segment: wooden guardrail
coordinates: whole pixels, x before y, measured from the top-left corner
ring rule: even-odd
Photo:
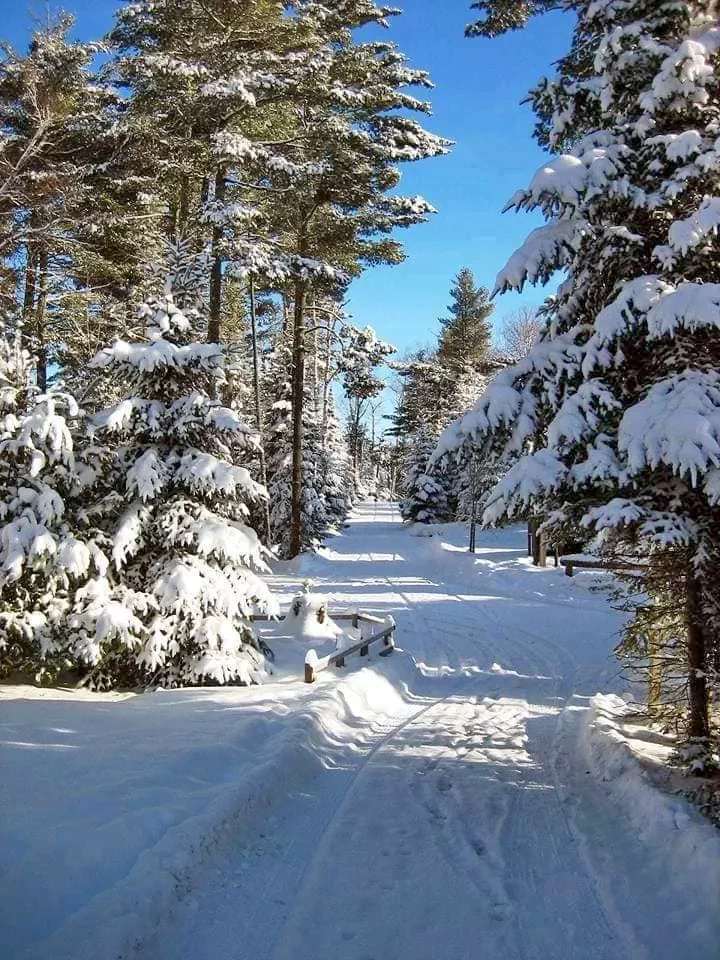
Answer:
[[[359,641],[348,647],[331,655],[319,658],[314,650],[309,650],[306,655],[304,677],[306,683],[314,683],[317,674],[330,666],[344,667],[346,658],[356,653],[362,657],[369,655],[369,649],[372,644],[381,643],[383,648],[380,652],[379,656],[387,656],[393,652],[395,644],[394,639],[396,628],[395,620],[389,616],[385,620],[368,614],[354,613],[352,614],[338,614],[331,616],[334,621],[351,620],[354,627],[359,627],[363,622],[375,626],[384,626],[383,630],[370,636],[361,637]]]
[[[304,677],[306,683],[313,683],[317,673],[331,666],[344,667],[346,658],[356,653],[363,657],[368,655],[371,644],[382,643],[383,647],[379,655],[385,657],[392,653],[395,647],[394,640],[396,625],[394,620],[390,615],[384,619],[361,612],[340,612],[331,615],[330,619],[337,622],[350,621],[355,629],[360,628],[363,623],[373,626],[382,626],[383,630],[368,637],[363,637],[357,642],[341,651],[319,658],[313,649],[306,653]],[[255,614],[249,618],[254,622],[282,621],[287,619],[287,615],[272,616],[265,614]]]
[[[594,569],[605,570],[612,572],[616,570],[637,571],[647,570],[647,566],[642,564],[622,561],[583,560],[561,559],[560,563],[564,566],[567,577],[574,577],[575,568],[586,569]]]

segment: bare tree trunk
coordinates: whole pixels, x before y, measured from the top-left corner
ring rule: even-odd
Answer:
[[[313,368],[313,407],[316,420],[319,424],[321,415],[320,411],[319,374],[319,362],[317,314],[316,305],[316,297],[314,294],[312,302],[312,334]]]
[[[292,397],[293,437],[292,460],[292,493],[290,551],[291,557],[298,555],[302,548],[301,523],[302,501],[302,478],[303,432],[302,420],[304,396],[304,375],[305,349],[303,324],[306,293],[306,285],[300,281],[295,284],[294,318],[293,329]]]
[[[257,428],[260,440],[259,461],[261,480],[262,485],[267,489],[267,473],[264,446],[264,421],[262,407],[258,342],[254,276],[250,273],[249,284],[249,295],[252,347],[254,397]],[[264,519],[266,543],[270,544],[270,523],[269,500],[265,500]]]
[[[361,399],[357,397],[355,401],[354,420],[353,465],[355,473],[359,481],[359,471],[361,456],[361,442],[360,435],[361,413]]]
[[[479,480],[478,478],[479,468],[474,457],[470,462],[469,472],[471,504],[469,551],[473,555],[476,551],[477,516],[479,493]]]
[[[219,343],[221,336],[222,277],[223,261],[221,247],[223,232],[221,226],[214,226],[212,233],[212,262],[210,282],[208,338],[208,343]],[[216,174],[214,200],[216,204],[222,203],[225,197],[226,184],[224,167],[220,165]]]
[[[331,363],[332,341],[335,323],[335,320],[328,317],[327,322],[326,352],[324,373],[323,377],[322,408],[321,418],[322,424],[322,449],[325,450],[328,425],[329,392],[331,375]]]
[[[36,352],[36,379],[39,391],[43,393],[47,390],[47,357],[46,334],[46,319],[48,288],[48,258],[47,249],[42,244],[38,258],[38,274],[37,278],[38,294],[35,315],[35,329],[37,345]]]
[[[529,522],[528,526],[529,546],[529,552],[533,559],[533,565],[545,567],[547,562],[547,542],[544,534],[538,531],[541,521],[536,518],[532,518]]]
[[[34,310],[37,290],[37,265],[38,261],[37,251],[32,245],[28,245],[26,255],[25,283],[22,316],[23,322],[22,339],[23,347],[27,348],[31,346],[30,340],[32,315]]]
[[[470,526],[469,552],[473,554],[476,552],[476,530],[477,526],[476,511],[476,506],[475,501],[473,501],[472,508]]]
[[[688,688],[689,710],[688,737],[692,738],[705,739],[709,738],[709,732],[706,649],[704,636],[700,587],[694,570],[689,567],[687,575],[686,596],[688,664]]]

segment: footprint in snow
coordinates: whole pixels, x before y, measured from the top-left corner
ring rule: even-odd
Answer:
[[[493,905],[490,916],[497,921],[504,921],[510,918],[513,912],[513,908],[509,903],[503,902],[498,902]]]

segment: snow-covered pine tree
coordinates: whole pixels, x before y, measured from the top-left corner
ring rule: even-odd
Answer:
[[[700,768],[708,760],[708,654],[718,635],[718,469],[720,465],[720,339],[718,228],[720,224],[720,162],[717,155],[720,31],[707,3],[664,0],[580,0],[572,5],[578,16],[571,53],[561,61],[557,78],[543,81],[532,94],[541,142],[563,153],[538,171],[528,189],[514,195],[511,208],[543,211],[547,224],[533,231],[497,278],[497,290],[521,289],[526,282],[543,282],[558,268],[567,275],[547,309],[548,332],[525,360],[497,377],[471,413],[440,442],[444,450],[455,448],[468,438],[484,447],[489,438],[502,454],[520,458],[493,491],[485,518],[490,524],[534,510],[547,518],[547,529],[576,523],[598,533],[613,549],[647,556],[652,570],[668,562],[674,571],[673,588],[684,596],[675,639],[685,645],[689,739],[698,745]],[[476,5],[486,16],[473,30],[493,36],[552,4],[510,5],[504,0],[484,0]]]
[[[338,363],[338,369],[342,377],[342,384],[349,408],[348,431],[353,464],[357,484],[359,480],[362,432],[362,419],[369,402],[380,394],[384,388],[384,382],[378,374],[378,369],[396,349],[393,345],[378,338],[372,327],[368,326],[362,330],[347,323],[341,333],[343,347]]]
[[[92,666],[95,683],[156,683],[167,686],[215,683],[251,683],[261,680],[267,665],[249,618],[254,609],[273,610],[273,600],[260,576],[266,569],[262,548],[255,531],[247,525],[248,505],[267,496],[242,463],[253,454],[257,437],[236,415],[217,400],[225,381],[223,347],[199,342],[204,332],[196,309],[180,310],[169,282],[162,293],[144,303],[139,311],[147,325],[147,343],[118,342],[99,353],[91,365],[100,377],[115,377],[126,386],[124,399],[95,415],[95,441],[106,444],[112,455],[111,478],[106,491],[87,513],[103,519],[112,540],[112,565],[106,577],[96,579],[80,592],[73,622],[78,657]]]
[[[72,434],[82,416],[72,396],[58,392],[40,395],[30,386],[31,359],[22,348],[17,333],[10,338],[0,330],[0,676],[15,671],[32,674],[38,679],[50,679],[73,665],[73,653],[66,623],[76,591],[91,575],[103,575],[108,564],[99,537],[80,533],[73,514],[72,499],[79,485]]]
[[[331,391],[327,401],[328,408],[326,413],[324,433],[321,451],[319,456],[321,489],[328,524],[335,528],[340,528],[346,519],[352,504],[352,492],[354,473],[345,437],[335,412],[333,396]]]
[[[402,519],[414,522],[429,523],[447,522],[451,518],[448,503],[447,489],[441,471],[429,471],[429,462],[435,446],[435,438],[428,429],[421,428],[413,438],[405,462],[405,475],[403,487],[403,498],[400,504]]]
[[[309,291],[329,280],[337,288],[369,263],[397,263],[403,258],[400,243],[389,236],[394,229],[424,222],[434,209],[421,198],[388,194],[401,180],[397,163],[445,154],[450,143],[427,132],[408,112],[428,112],[429,107],[405,90],[430,85],[426,73],[409,68],[405,58],[393,44],[359,40],[358,27],[385,24],[388,16],[397,12],[364,0],[352,0],[344,4],[304,3],[296,7],[299,28],[314,53],[296,87],[298,128],[288,152],[294,163],[290,173],[293,189],[284,196],[272,221],[287,250],[293,270],[293,410],[294,442],[292,551],[300,551],[300,518],[302,442],[302,400],[304,396],[305,314]]]

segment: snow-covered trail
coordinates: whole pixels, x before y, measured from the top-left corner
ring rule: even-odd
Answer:
[[[253,836],[223,849],[151,935],[138,941],[133,956],[158,960],[415,960],[626,960],[672,960],[694,948],[709,958],[708,927],[695,923],[690,891],[684,901],[615,810],[596,792],[576,753],[577,726],[564,706],[609,685],[617,669],[609,655],[619,621],[601,599],[584,592],[581,606],[569,581],[517,563],[525,543],[521,532],[487,535],[471,572],[466,558],[442,553],[437,542],[408,536],[391,504],[360,507],[348,532],[321,555],[303,560],[302,569],[335,604],[395,615],[402,653],[365,669],[386,673],[404,692],[394,711],[353,743],[337,743],[333,758],[299,788],[272,805]],[[348,684],[347,678],[324,674],[318,684]]]

